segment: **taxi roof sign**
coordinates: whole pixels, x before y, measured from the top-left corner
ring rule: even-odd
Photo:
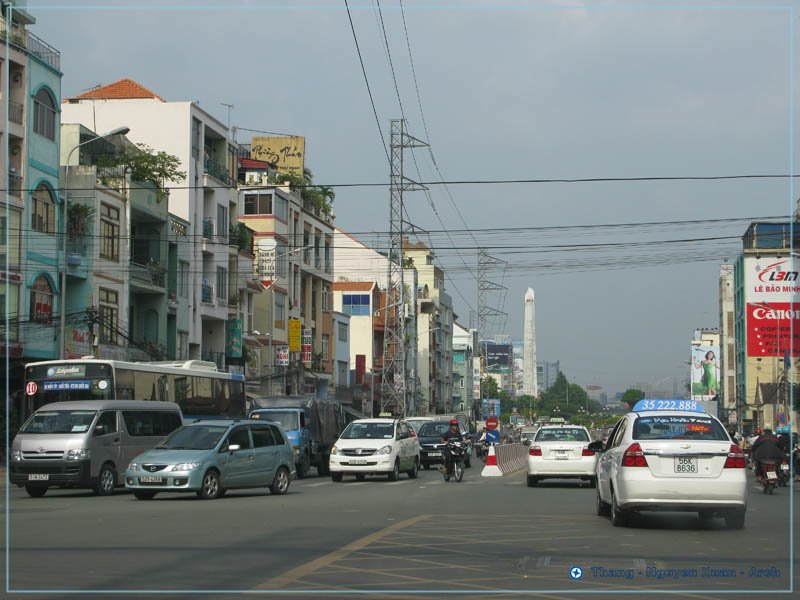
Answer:
[[[636,403],[632,409],[632,412],[657,411],[677,411],[688,412],[705,413],[703,406],[699,402],[691,400],[675,399],[642,399]]]

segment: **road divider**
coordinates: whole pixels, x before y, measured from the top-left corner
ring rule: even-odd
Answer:
[[[526,466],[527,447],[520,443],[511,443],[513,444],[495,445],[490,446],[485,466],[481,474],[483,476],[500,476],[517,472],[525,468]]]

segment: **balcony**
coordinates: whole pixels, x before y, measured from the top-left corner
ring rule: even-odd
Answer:
[[[203,221],[202,228],[202,235],[203,239],[212,240],[214,236],[214,221],[211,219],[207,219]]]
[[[21,27],[15,26],[9,27],[5,19],[0,17],[0,39],[4,40],[9,37],[11,44],[27,50],[34,55],[57,70],[60,70],[60,52],[33,34]]]
[[[228,186],[232,186],[234,182],[230,178],[226,167],[215,161],[213,159],[207,158],[204,162],[204,173],[215,178]]]
[[[317,270],[321,270],[322,268],[323,262],[321,257],[317,256],[316,255],[314,265]]]
[[[141,282],[160,288],[165,288],[165,271],[159,264],[144,265],[131,261],[130,266],[130,271],[131,279],[136,281]]]
[[[20,197],[22,196],[23,184],[23,178],[15,173],[8,173],[8,193],[13,196]]]
[[[201,290],[201,301],[206,304],[214,304],[214,287],[211,283],[203,282]]]
[[[203,350],[201,354],[201,359],[204,361],[212,362],[216,364],[219,370],[224,370],[224,353],[222,352],[211,350]]]
[[[20,125],[24,124],[24,105],[20,103],[16,102],[8,101],[8,119],[12,122]]]

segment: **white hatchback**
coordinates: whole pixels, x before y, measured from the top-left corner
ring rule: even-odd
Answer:
[[[691,401],[662,401],[642,400],[618,422],[605,445],[599,442],[590,446],[600,452],[597,468],[597,515],[611,515],[613,526],[623,526],[631,514],[640,511],[696,511],[703,520],[723,516],[729,529],[743,528],[747,499],[745,458],[743,452],[730,438],[723,425],[714,417],[703,412],[699,404]],[[641,410],[649,408],[662,408],[662,410]],[[681,410],[669,410],[674,406]]]
[[[589,432],[585,427],[574,425],[559,425],[557,426],[544,426],[539,429],[530,443],[527,461],[527,484],[531,487],[536,486],[540,480],[547,478],[578,478],[594,486],[597,457],[596,453],[588,448],[591,440]]]
[[[402,420],[383,418],[376,419],[362,419],[351,422],[342,433],[330,452],[330,467],[331,477],[334,482],[342,481],[344,474],[352,474],[360,481],[368,474],[388,474],[390,481],[397,481],[401,472],[407,473],[410,478],[417,478],[420,462],[420,445],[415,433],[411,427]]]

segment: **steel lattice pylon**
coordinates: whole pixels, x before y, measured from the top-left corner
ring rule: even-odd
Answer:
[[[406,304],[403,268],[403,245],[405,230],[403,199],[403,192],[425,189],[425,187],[405,177],[403,165],[403,152],[405,148],[427,146],[427,144],[405,133],[405,119],[391,120],[390,131],[390,187],[389,210],[389,248],[385,315],[386,319],[381,393],[381,412],[389,411],[398,415],[405,415],[408,404],[408,371],[406,345]]]

